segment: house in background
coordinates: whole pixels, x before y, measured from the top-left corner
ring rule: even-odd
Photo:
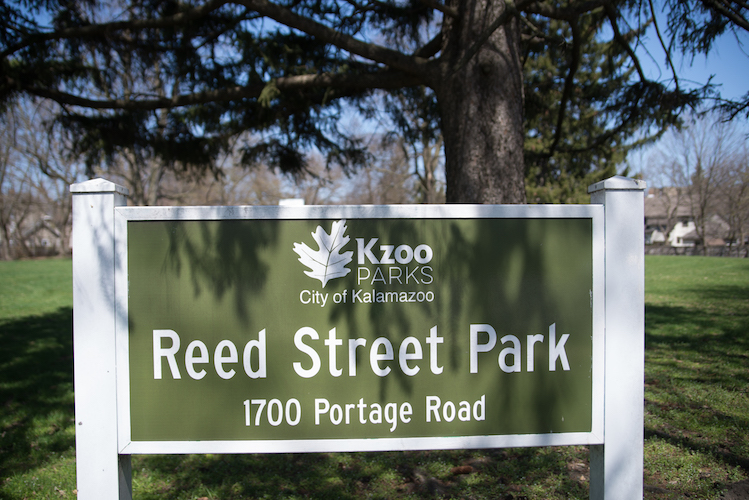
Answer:
[[[30,256],[37,257],[57,255],[64,253],[62,238],[59,230],[55,228],[51,216],[46,216],[34,217],[28,227],[23,233],[24,245]]]
[[[5,229],[0,232],[0,260],[9,260],[21,258],[47,257],[57,255],[70,254],[69,241],[70,227],[63,228],[66,233],[62,234],[61,230],[57,228],[52,217],[44,214],[34,208],[24,213],[20,221],[12,217],[7,222]]]
[[[685,188],[650,188],[644,201],[645,231],[645,243],[650,253],[696,254],[699,250],[701,254],[722,255],[739,246],[732,234],[730,225],[717,213],[713,213],[706,218],[704,230],[704,242],[698,231],[698,222],[693,214],[691,197]],[[709,252],[702,252],[706,247]]]
[[[679,188],[650,188],[645,199],[644,207],[645,225],[645,245],[652,245],[662,244],[674,247],[694,247],[696,243],[696,230],[695,219],[692,214],[691,205],[686,190]]]

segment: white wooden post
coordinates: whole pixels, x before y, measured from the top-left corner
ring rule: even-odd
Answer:
[[[590,498],[594,500],[634,500],[643,498],[644,392],[644,198],[645,182],[617,176],[590,186],[591,203],[604,205],[605,219],[605,318],[604,445],[591,446]]]
[[[114,292],[115,261],[114,232],[114,207],[126,205],[127,189],[102,179],[96,179],[70,186],[73,199],[73,326],[77,491],[79,500],[117,499],[130,500],[132,495],[130,455],[118,456],[117,439],[117,420],[115,344],[115,323],[117,308]]]

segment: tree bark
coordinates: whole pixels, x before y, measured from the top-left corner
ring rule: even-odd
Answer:
[[[504,1],[491,0],[453,1],[452,6],[461,11],[459,16],[445,20],[443,31],[443,62],[440,80],[435,85],[445,143],[447,192],[447,202],[452,203],[525,203],[523,148],[523,77],[520,47],[520,32],[517,19],[511,19],[492,32],[489,26],[502,15],[506,6]],[[481,47],[475,52],[476,43]]]

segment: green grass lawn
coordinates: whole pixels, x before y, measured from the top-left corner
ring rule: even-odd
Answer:
[[[61,498],[64,493],[70,495],[75,488],[75,456],[74,407],[72,369],[72,294],[71,261],[63,258],[37,261],[0,262],[0,482],[0,499]]]
[[[749,472],[749,266],[748,260],[686,257],[646,257],[645,497],[655,499],[686,498],[717,499],[729,484],[746,479]],[[246,455],[139,456],[133,458],[133,482],[136,499],[157,499],[342,498],[385,498],[555,499],[588,497],[586,447],[418,452]],[[69,260],[0,262],[0,500],[75,498],[75,475],[71,328],[72,320],[71,265]]]
[[[645,390],[646,480],[674,490],[693,493],[705,499],[712,493],[711,486],[735,481],[749,472],[749,334],[749,261],[742,259],[654,257],[646,259],[646,365]]]

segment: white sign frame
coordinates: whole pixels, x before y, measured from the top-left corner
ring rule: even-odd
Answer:
[[[351,206],[255,207],[251,206],[229,207],[120,207],[115,209],[115,302],[118,306],[116,328],[118,427],[118,453],[123,454],[249,453],[341,452],[530,447],[603,444],[604,271],[604,254],[603,207],[598,205],[391,205],[387,206]],[[588,219],[592,221],[592,333],[592,432],[412,438],[265,440],[197,441],[135,441],[131,440],[129,369],[127,221],[204,221],[272,219],[277,220],[324,219],[483,219]]]

